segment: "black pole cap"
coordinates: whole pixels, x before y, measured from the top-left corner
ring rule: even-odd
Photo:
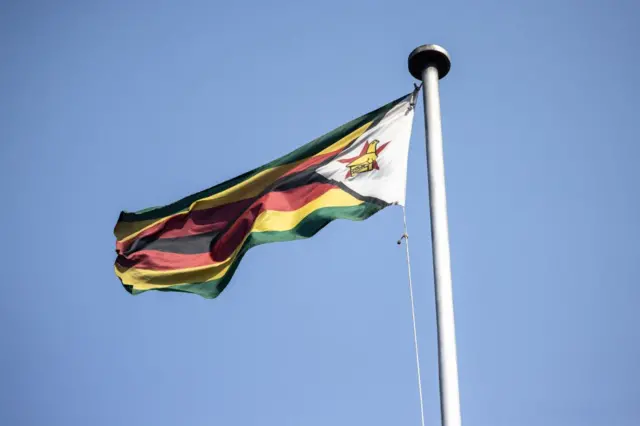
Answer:
[[[431,44],[416,47],[410,54],[408,60],[408,68],[412,76],[418,80],[422,80],[423,71],[429,66],[434,66],[438,70],[439,78],[441,79],[447,75],[451,67],[451,61],[448,52],[440,46]]]

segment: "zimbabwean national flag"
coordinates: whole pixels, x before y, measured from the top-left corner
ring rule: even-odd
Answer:
[[[364,220],[390,204],[404,204],[407,158],[413,116],[412,95],[407,95],[343,125],[281,158],[227,181],[162,207],[157,207],[133,213],[122,212],[115,227],[117,257],[114,270],[127,291],[135,295],[148,290],[176,291],[194,293],[213,299],[226,287],[244,255],[250,248],[262,244],[311,237],[334,219]]]

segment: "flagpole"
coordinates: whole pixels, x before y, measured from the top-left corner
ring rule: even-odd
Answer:
[[[438,338],[438,359],[439,365],[440,399],[442,426],[461,426],[461,420],[453,300],[445,184],[445,179],[439,91],[439,79],[444,78],[451,68],[450,57],[445,49],[437,45],[422,45],[413,50],[408,59],[409,70],[413,77],[423,82],[423,91],[429,191],[431,222],[431,230]]]

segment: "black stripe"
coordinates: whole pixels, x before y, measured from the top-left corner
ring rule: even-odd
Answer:
[[[141,250],[151,250],[184,254],[195,254],[204,253],[209,251],[212,243],[220,231],[213,231],[207,233],[169,238],[159,238],[161,233],[146,236],[134,242],[131,246],[124,254],[124,257]]]

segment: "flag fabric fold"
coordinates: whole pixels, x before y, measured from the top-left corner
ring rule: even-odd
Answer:
[[[412,94],[400,98],[349,122],[280,158],[237,177],[164,206],[147,209],[134,213],[122,212],[115,227],[116,251],[115,272],[128,292],[137,294],[150,290],[196,293],[206,298],[216,298],[229,283],[242,258],[250,248],[267,243],[293,240],[311,237],[334,219],[364,220],[390,204],[404,205],[405,197],[407,158],[413,117]]]

